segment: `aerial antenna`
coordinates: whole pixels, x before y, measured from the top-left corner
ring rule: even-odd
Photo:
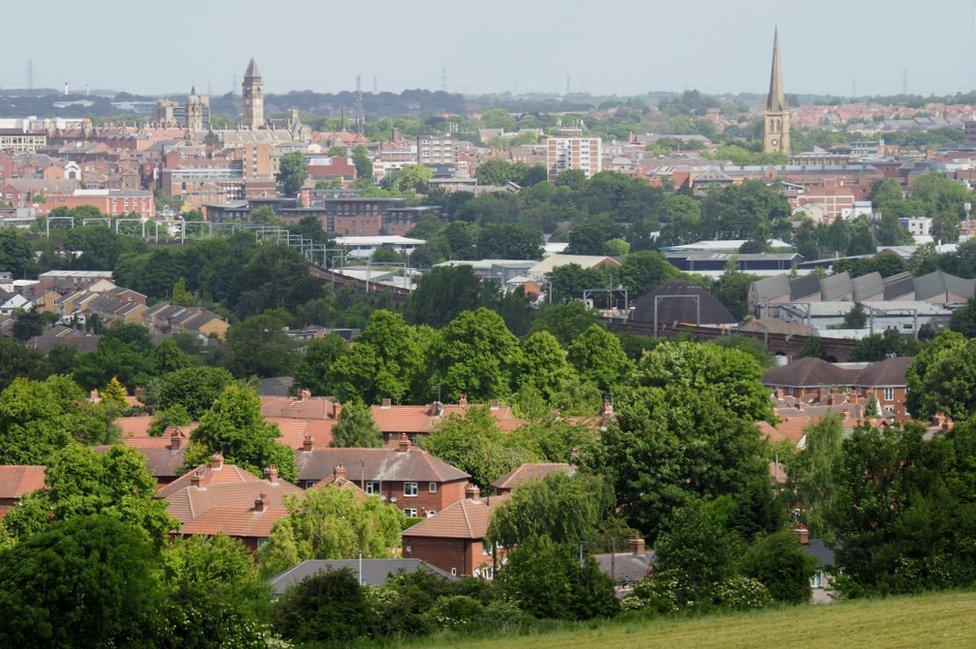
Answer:
[[[356,79],[356,133],[363,136],[364,128],[364,121],[363,102],[361,86],[361,76],[357,74]]]
[[[34,75],[33,62],[31,58],[27,62],[27,89],[31,91],[34,89]]]
[[[372,92],[374,95],[377,94],[378,90],[378,86],[377,77],[374,75],[372,78]]]
[[[444,93],[447,91],[448,80],[447,73],[447,68],[442,66],[441,85],[441,89]]]
[[[565,95],[567,96],[571,94],[571,80],[570,75],[566,74],[565,85]]]

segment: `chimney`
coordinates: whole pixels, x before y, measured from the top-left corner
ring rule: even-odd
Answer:
[[[808,545],[810,541],[809,534],[809,530],[803,526],[799,526],[793,530],[799,542],[804,545]]]
[[[174,451],[180,449],[182,445],[182,437],[183,439],[182,431],[177,427],[171,435],[170,440],[169,449]]]
[[[601,415],[605,416],[609,416],[613,414],[614,410],[613,405],[609,400],[605,399],[602,404],[601,411]]]
[[[465,489],[465,498],[476,502],[480,502],[480,490],[476,485],[472,483],[468,483]]]
[[[92,389],[90,393],[90,402],[93,404],[97,404],[101,402],[101,398],[98,389]]]
[[[274,485],[278,483],[278,471],[276,466],[272,465],[263,469],[263,473],[264,477],[269,483]]]
[[[637,555],[641,555],[645,554],[645,539],[638,537],[636,537],[628,540],[628,549],[631,554]]]
[[[302,451],[307,452],[311,452],[313,447],[313,440],[311,434],[306,434],[303,439]]]
[[[333,406],[333,419],[338,419],[341,413],[342,407],[341,403],[335,402]]]
[[[398,445],[398,453],[407,453],[411,447],[411,443],[406,433],[401,433]]]
[[[381,401],[381,408],[383,409],[387,409],[391,408],[392,402],[391,398],[383,398]]]
[[[774,391],[774,397],[778,400],[783,398],[783,392],[782,388],[777,387]]]
[[[222,453],[218,452],[212,455],[210,462],[210,468],[213,470],[221,470],[223,466],[223,461],[224,459]]]
[[[203,489],[203,478],[202,471],[196,469],[191,475],[190,480],[191,486],[192,486],[198,489]]]
[[[311,398],[311,394],[310,390],[304,388],[298,391],[298,400],[303,401],[307,400]]]
[[[461,394],[458,401],[458,405],[463,406],[468,406],[468,402],[467,395],[465,394]]]
[[[493,410],[498,410],[500,406],[500,401],[496,399],[494,399],[490,401],[490,410],[495,411]]]
[[[258,512],[262,512],[265,510],[266,502],[266,495],[262,492],[254,502],[254,506],[253,511]]]
[[[345,479],[346,473],[344,465],[340,463],[335,466],[333,470],[333,473],[336,480]]]
[[[849,403],[852,405],[857,405],[859,397],[858,393],[856,389],[852,389],[849,395]]]

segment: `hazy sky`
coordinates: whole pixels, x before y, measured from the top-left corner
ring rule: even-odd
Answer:
[[[25,87],[27,60],[33,59],[35,87],[106,87],[146,93],[181,93],[195,81],[199,92],[226,93],[236,73],[238,83],[250,56],[256,57],[269,92],[297,89],[332,91],[354,88],[356,74],[362,74],[363,88],[398,91],[404,88],[441,88],[442,68],[446,68],[448,90],[470,93],[533,90],[563,93],[567,73],[574,91],[613,94],[696,88],[709,92],[766,91],[773,25],[780,27],[784,84],[787,91],[850,94],[853,78],[859,94],[900,93],[905,73],[909,92],[927,93],[972,89],[976,83],[976,4],[971,0],[623,0],[491,0],[480,2],[460,0],[274,0],[91,0],[86,3],[64,0],[0,0],[0,16],[10,24],[0,45],[0,87]]]

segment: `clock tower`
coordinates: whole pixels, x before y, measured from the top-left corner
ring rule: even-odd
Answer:
[[[763,153],[790,155],[791,151],[790,136],[790,118],[787,104],[783,91],[780,69],[778,30],[775,31],[774,36],[772,62],[769,92],[763,116]]]

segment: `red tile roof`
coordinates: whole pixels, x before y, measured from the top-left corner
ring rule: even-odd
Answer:
[[[263,482],[262,479],[234,465],[221,462],[218,466],[202,465],[187,472],[179,478],[161,488],[157,495],[162,498],[166,497],[192,485],[195,476],[199,476],[201,487],[207,488],[218,485],[258,482]]]
[[[30,492],[44,487],[45,466],[33,465],[0,465],[0,499],[18,499]]]
[[[319,481],[333,474],[335,467],[340,464],[345,467],[346,477],[355,482],[364,481],[389,481],[448,482],[469,479],[468,474],[416,447],[410,446],[405,453],[396,448],[325,448],[308,451],[296,450],[296,459],[300,481]]]
[[[310,397],[303,399],[290,397],[268,396],[260,396],[262,414],[268,418],[317,419],[334,419],[336,415],[335,410],[335,402],[327,397]]]
[[[435,426],[446,418],[453,415],[464,416],[472,405],[444,404],[438,408],[431,404],[429,405],[397,405],[385,406],[377,405],[371,406],[373,419],[382,433],[430,433]],[[505,406],[491,407],[491,414],[502,431],[510,432],[520,427],[522,422],[516,418],[511,409]]]
[[[212,536],[222,533],[234,537],[267,538],[270,534],[274,523],[288,514],[287,510],[283,508],[264,509],[263,511],[255,511],[253,504],[250,509],[216,507],[183,524],[180,530],[182,534],[205,535]]]
[[[492,514],[498,506],[506,501],[508,496],[496,496],[489,498],[466,498],[458,501],[429,518],[405,530],[402,537],[426,537],[472,539],[482,539],[486,535]]]
[[[284,510],[283,501],[285,495],[293,494],[299,497],[304,497],[304,491],[297,486],[280,479],[272,483],[266,480],[258,479],[254,481],[210,485],[203,487],[187,486],[164,497],[167,502],[167,512],[184,524],[194,520],[214,509],[248,511],[254,509],[255,501],[263,495],[265,502],[265,511]]]
[[[575,467],[567,463],[525,463],[493,482],[491,486],[496,489],[512,489],[518,484],[527,480],[541,478],[551,473],[559,471],[563,471],[572,473],[575,472]]]
[[[140,416],[122,417],[115,420],[115,424],[119,426],[122,432],[122,437],[149,437],[148,429],[152,421],[152,416],[146,415],[138,415]]]
[[[299,419],[279,417],[266,417],[266,422],[277,424],[282,436],[276,441],[293,449],[302,449],[306,435],[310,435],[313,443],[313,447],[322,448],[330,446],[333,438],[332,430],[337,423],[336,419]]]

